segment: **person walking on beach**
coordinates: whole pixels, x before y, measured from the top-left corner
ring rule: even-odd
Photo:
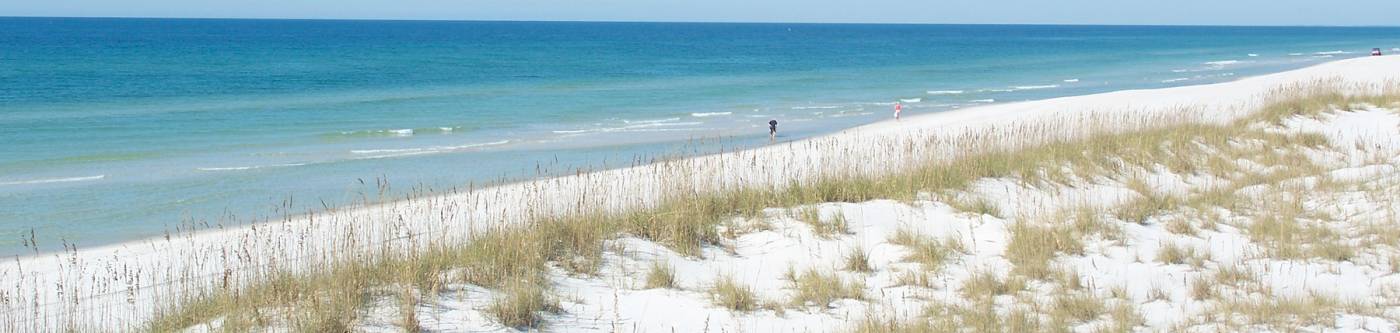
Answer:
[[[900,102],[896,102],[894,106],[894,114],[893,114],[895,119],[898,120],[900,119],[900,115],[902,110],[902,105]]]
[[[770,143],[774,141],[775,141],[777,124],[778,124],[777,120],[775,119],[771,119],[768,123],[770,131]]]

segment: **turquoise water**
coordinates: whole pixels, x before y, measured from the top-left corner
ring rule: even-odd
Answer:
[[[157,236],[184,224],[233,224],[377,195],[376,178],[390,181],[392,195],[418,186],[436,189],[539,176],[583,166],[619,166],[641,156],[767,143],[766,120],[776,118],[786,141],[889,118],[893,101],[904,100],[906,114],[939,112],[976,105],[1119,90],[1209,83],[1300,67],[1345,57],[1363,56],[1373,47],[1400,48],[1400,28],[1316,28],[608,23],[107,19],[0,18],[0,255],[29,252],[20,242],[33,233],[43,251],[59,248],[65,242],[86,246]]]

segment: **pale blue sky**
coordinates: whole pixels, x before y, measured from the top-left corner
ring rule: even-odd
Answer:
[[[1400,1],[1394,0],[778,0],[5,0],[0,2],[0,16],[96,16],[141,17],[429,19],[472,20],[683,21],[957,23],[1145,24],[1302,25],[1400,25]]]

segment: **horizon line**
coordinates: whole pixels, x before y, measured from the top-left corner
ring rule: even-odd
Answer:
[[[610,20],[604,19],[594,20],[554,19],[457,19],[435,18],[308,18],[286,17],[171,17],[149,16],[76,16],[0,15],[0,19],[137,19],[160,20],[241,20],[256,21],[260,20],[271,21],[373,21],[396,22],[470,22],[531,23],[666,23],[689,24],[789,24],[812,25],[973,25],[1000,26],[1084,26],[1151,27],[1257,27],[1261,28],[1280,27],[1349,28],[1394,28],[1400,25],[1327,25],[1323,24],[1305,25],[1265,24],[1261,25],[1239,24],[1138,24],[1116,23],[964,23],[938,22],[827,22],[805,21],[741,21],[719,20]]]

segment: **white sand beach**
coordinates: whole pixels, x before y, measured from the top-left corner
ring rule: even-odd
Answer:
[[[1386,56],[1340,60],[1297,70],[1208,85],[1130,91],[990,105],[874,123],[815,138],[751,149],[488,187],[412,195],[373,205],[345,207],[235,227],[214,227],[135,242],[15,258],[0,263],[0,331],[138,331],[160,311],[190,297],[260,282],[275,274],[406,255],[434,245],[470,243],[475,235],[545,217],[602,211],[619,212],[650,207],[677,193],[706,193],[749,188],[777,188],[834,177],[895,174],[918,166],[964,156],[968,146],[1012,149],[1112,132],[1130,132],[1183,123],[1227,124],[1263,106],[1272,91],[1323,83],[1357,94],[1378,94],[1400,82],[1400,57]],[[1008,272],[1003,253],[1014,216],[1037,216],[1088,203],[1107,208],[1135,198],[1125,182],[1077,182],[1070,186],[1042,188],[1004,179],[983,179],[970,192],[924,194],[914,201],[886,200],[767,208],[767,230],[738,234],[725,246],[708,246],[700,256],[683,255],[649,240],[631,237],[610,240],[602,267],[596,275],[552,274],[562,311],[544,316],[549,331],[695,332],[700,331],[850,331],[861,322],[906,320],[922,313],[932,299],[957,299],[960,282],[981,271]],[[1157,216],[1161,223],[1130,224],[1121,240],[1085,239],[1084,252],[1056,261],[1077,271],[1087,290],[1107,294],[1122,289],[1144,319],[1137,327],[1152,331],[1212,329],[1190,324],[1211,308],[1203,301],[1192,301],[1190,282],[1198,271],[1217,267],[1164,264],[1152,260],[1162,248],[1178,244],[1209,253],[1210,263],[1248,262],[1260,280],[1284,296],[1317,294],[1400,305],[1400,276],[1380,269],[1384,257],[1329,262],[1276,260],[1250,257],[1249,232],[1228,228],[1186,236],[1164,230],[1169,218]],[[1313,154],[1337,182],[1387,180],[1392,191],[1400,176],[1400,113],[1373,106],[1315,119],[1288,119],[1275,130],[1324,134],[1336,149]],[[833,269],[854,248],[868,250],[871,274],[840,273],[844,279],[860,280],[865,298],[813,305],[805,309],[734,311],[714,305],[705,290],[724,275],[753,287],[761,300],[782,300],[793,296],[784,279],[788,267]],[[429,331],[496,331],[529,330],[499,325],[483,312],[495,293],[487,288],[457,284],[419,306],[418,325]],[[922,286],[904,285],[905,249],[886,241],[903,228],[939,239],[960,238],[964,248],[937,280]],[[1400,209],[1399,202],[1356,192],[1301,199],[1311,211],[1336,208],[1340,220],[1370,221],[1369,212]],[[1376,313],[1337,315],[1325,331],[1396,331],[1397,309],[1385,308]],[[356,324],[356,330],[396,331],[398,310],[387,300],[371,300]],[[1193,177],[1148,170],[1146,185],[1161,192],[1188,192],[1202,185]],[[652,261],[673,264],[679,289],[641,289],[642,276]],[[815,209],[822,220],[839,217],[849,225],[837,237],[822,236],[801,221],[791,209]],[[999,214],[967,214],[945,198],[975,196],[994,205]],[[1070,326],[1074,331],[1089,331],[1112,314]],[[194,331],[215,328],[214,322],[193,326]]]

